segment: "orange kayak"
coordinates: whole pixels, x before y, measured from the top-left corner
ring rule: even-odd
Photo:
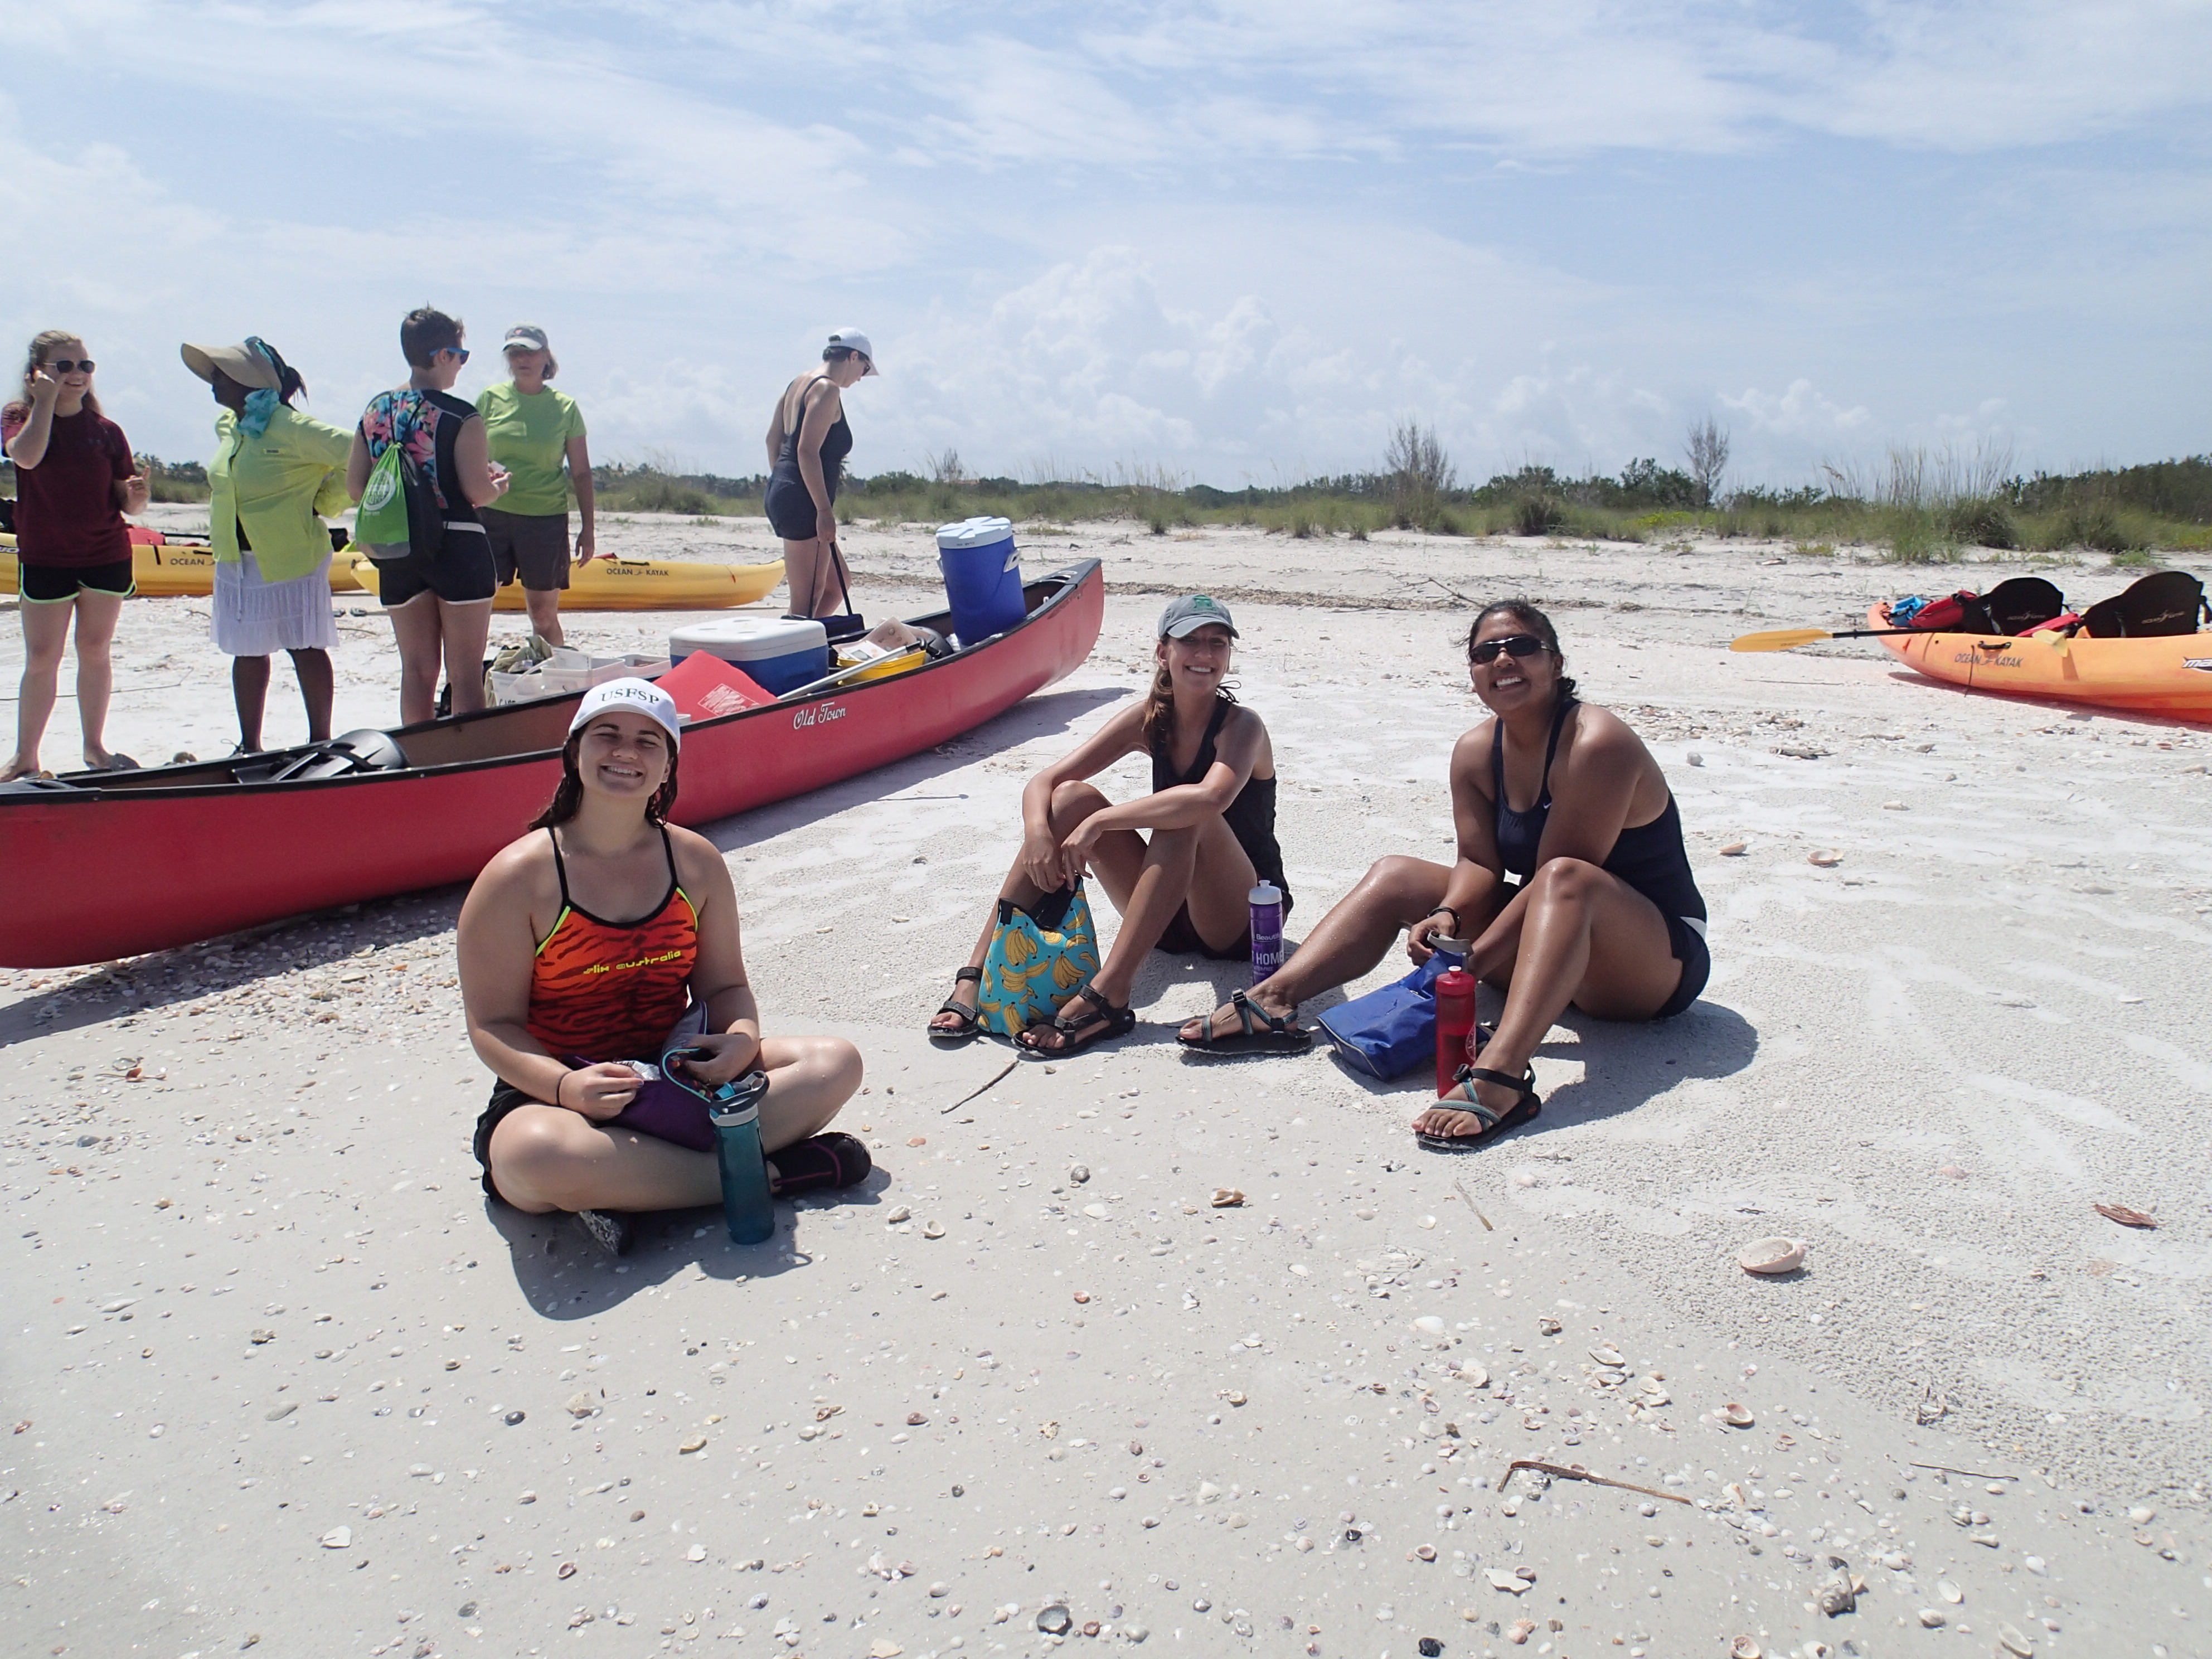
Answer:
[[[1983,691],[2074,702],[2192,721],[2212,723],[2212,632],[2136,638],[2068,638],[2057,631],[2010,638],[1931,631],[1924,634],[1883,636],[1879,642],[1906,666],[1935,679]],[[1891,627],[1887,603],[1876,603],[1868,612],[1868,627],[1877,629]]]

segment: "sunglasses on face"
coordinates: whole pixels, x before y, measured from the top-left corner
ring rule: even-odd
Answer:
[[[443,348],[441,352],[449,352],[456,356],[461,365],[465,365],[469,361],[470,354],[468,350],[462,348]]]
[[[1469,653],[1471,661],[1478,665],[1493,662],[1502,651],[1516,659],[1525,659],[1545,652],[1547,648],[1542,641],[1532,635],[1519,635],[1504,638],[1481,641],[1474,646]]]
[[[89,374],[94,371],[95,364],[92,360],[73,361],[67,359],[51,360],[42,366],[49,374],[65,374],[76,372]]]

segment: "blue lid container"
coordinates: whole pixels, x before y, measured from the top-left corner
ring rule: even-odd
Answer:
[[[961,647],[972,646],[1023,621],[1027,614],[1011,521],[1000,517],[980,517],[941,526],[937,532],[939,556],[955,634]]]
[[[797,617],[752,617],[718,619],[686,625],[672,632],[668,651],[672,663],[701,650],[734,665],[765,690],[778,696],[824,677],[831,667],[826,629],[823,623]]]

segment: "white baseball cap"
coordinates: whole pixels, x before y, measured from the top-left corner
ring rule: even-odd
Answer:
[[[854,329],[842,329],[831,332],[826,343],[832,348],[840,348],[856,353],[863,358],[866,365],[863,376],[878,374],[874,351],[868,335]]]
[[[637,678],[623,678],[603,683],[590,689],[583,696],[568,731],[572,737],[596,716],[613,710],[644,714],[662,726],[668,733],[672,747],[680,748],[681,719],[672,696],[650,683]]]

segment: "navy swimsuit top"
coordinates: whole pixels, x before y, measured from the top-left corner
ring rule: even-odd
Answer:
[[[1663,915],[1705,921],[1708,913],[1689,867],[1678,807],[1670,792],[1663,812],[1644,825],[1622,829],[1601,867],[1651,901]],[[1577,700],[1563,697],[1553,717],[1537,800],[1529,810],[1516,811],[1508,805],[1504,780],[1501,722],[1494,726],[1491,757],[1495,811],[1494,838],[1504,871],[1524,882],[1534,872],[1551,805],[1547,777],[1566,715]]]

